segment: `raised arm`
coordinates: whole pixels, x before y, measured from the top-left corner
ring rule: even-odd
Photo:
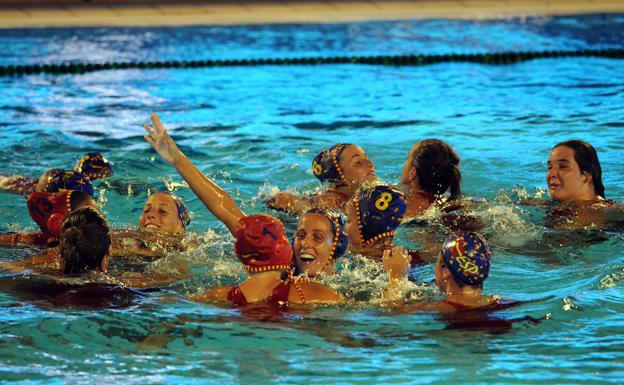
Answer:
[[[402,247],[399,246],[384,250],[382,260],[385,272],[388,274],[388,283],[386,287],[384,295],[387,300],[394,300],[400,297],[402,290],[403,284],[407,279],[410,267],[411,258],[408,252]]]
[[[196,195],[204,204],[209,209],[212,214],[225,224],[232,234],[234,234],[238,223],[245,215],[236,204],[228,193],[201,172],[196,167],[179,149],[162,124],[157,114],[155,113],[151,115],[152,128],[147,123],[144,126],[148,134],[144,136],[147,142],[149,142],[163,159],[174,166],[179,173],[188,184]]]

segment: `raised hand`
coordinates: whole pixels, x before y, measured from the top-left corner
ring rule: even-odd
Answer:
[[[406,278],[410,268],[411,258],[407,250],[402,247],[398,246],[383,251],[382,262],[383,260],[384,269],[387,273],[390,279],[400,280]]]
[[[152,145],[152,146],[165,161],[171,164],[175,164],[180,157],[181,153],[177,146],[164,127],[157,113],[153,113],[151,116],[151,120],[153,127],[147,124],[143,125],[148,135],[144,135],[145,140]]]
[[[232,234],[235,234],[239,220],[245,215],[236,204],[230,195],[219,186],[200,171],[179,149],[162,124],[157,114],[155,112],[151,117],[152,126],[145,124],[144,127],[148,135],[143,136],[147,140],[163,159],[173,165],[196,195],[209,210],[214,215],[225,224]]]

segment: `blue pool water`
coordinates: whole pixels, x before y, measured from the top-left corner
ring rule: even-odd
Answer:
[[[100,310],[54,306],[18,290],[8,290],[14,281],[9,275],[0,278],[0,380],[42,383],[282,383],[563,384],[624,383],[624,235],[620,232],[556,232],[545,228],[543,210],[509,203],[520,196],[543,197],[545,165],[551,146],[564,139],[581,138],[596,146],[602,163],[607,198],[624,202],[624,74],[622,61],[592,58],[568,58],[495,66],[460,63],[415,67],[394,67],[347,65],[101,71],[79,75],[0,78],[0,161],[2,172],[35,176],[52,167],[72,166],[85,151],[102,150],[115,165],[115,177],[98,188],[102,208],[115,227],[135,226],[148,191],[170,186],[186,200],[194,216],[189,228],[202,242],[198,250],[168,257],[189,262],[194,276],[163,291],[134,298],[128,306]],[[376,305],[383,278],[373,274],[380,266],[353,257],[343,262],[346,271],[329,282],[359,300],[356,305],[280,315],[217,308],[184,301],[183,296],[238,279],[242,273],[233,258],[230,236],[183,184],[173,168],[163,163],[143,140],[143,125],[156,110],[187,155],[206,173],[231,192],[247,213],[263,211],[263,199],[278,190],[308,191],[319,187],[309,171],[312,156],[337,141],[359,143],[372,158],[382,179],[397,182],[406,156],[414,141],[435,136],[449,142],[462,157],[463,192],[490,202],[475,210],[496,253],[485,292],[532,302],[491,315],[497,319],[549,318],[538,324],[518,320],[510,329],[491,327],[480,330],[459,329],[434,314],[396,314]],[[161,60],[182,60],[329,55],[428,54],[599,48],[620,48],[624,38],[624,15],[591,16],[495,21],[396,21],[330,25],[129,29],[0,30],[0,64]],[[35,230],[21,196],[0,193],[0,231]],[[32,253],[33,249],[2,247],[0,260],[20,259]],[[402,230],[397,243],[418,246],[411,233],[422,230],[412,226]],[[439,293],[430,287],[414,287],[412,295],[438,299]],[[425,282],[433,279],[430,265],[419,272]]]

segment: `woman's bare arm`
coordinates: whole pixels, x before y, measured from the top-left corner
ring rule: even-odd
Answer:
[[[148,134],[145,138],[165,161],[175,166],[177,170],[198,197],[210,211],[212,214],[225,224],[232,234],[234,234],[238,223],[245,215],[236,204],[228,193],[201,172],[179,149],[162,124],[157,114],[155,113],[151,116],[152,128],[147,124],[144,126]]]

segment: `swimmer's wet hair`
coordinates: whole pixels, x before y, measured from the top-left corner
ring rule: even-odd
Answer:
[[[84,206],[96,201],[88,194],[83,192],[77,191],[73,191],[70,198],[70,206],[71,210],[75,210],[76,209]]]
[[[460,158],[452,148],[446,143],[437,139],[427,139],[417,143],[411,152],[408,159],[411,166],[415,168],[418,178],[418,182],[421,188],[428,193],[436,197],[441,195],[450,189],[450,200],[458,199],[461,194],[461,174],[459,168]]]
[[[596,195],[597,195],[605,199],[605,190],[602,179],[602,171],[598,156],[596,151],[592,145],[582,140],[569,140],[556,144],[552,149],[563,146],[574,150],[574,158],[581,171],[591,175]]]
[[[110,232],[107,220],[100,212],[91,207],[82,207],[69,214],[63,223],[60,239],[60,252],[61,256],[64,261],[64,274],[81,274],[91,270],[96,270],[101,267],[103,259],[108,252],[111,244]]]

